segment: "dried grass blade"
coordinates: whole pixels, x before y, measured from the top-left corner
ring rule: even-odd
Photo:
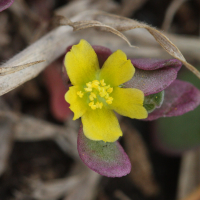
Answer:
[[[9,74],[14,73],[21,70],[34,65],[37,64],[38,64],[45,61],[46,60],[38,60],[40,61],[36,61],[20,65],[16,66],[8,67],[4,68],[0,68],[0,76],[3,76]]]
[[[110,32],[117,35],[126,41],[129,45],[129,46],[133,47],[125,35],[120,32],[120,31],[124,31],[131,30],[137,28],[143,28],[147,30],[155,39],[165,51],[175,58],[179,60],[191,71],[200,79],[200,72],[193,66],[187,62],[182,54],[176,45],[173,44],[163,33],[152,27],[144,23],[124,17],[116,15],[110,14],[100,11],[93,11],[89,12],[87,11],[86,15],[88,15],[88,17],[92,20],[89,20],[73,22],[68,19],[64,17],[59,18],[63,21],[62,25],[69,25],[73,27],[74,31],[76,31],[88,28],[95,27],[100,27],[103,29],[102,30]]]
[[[57,19],[61,21],[57,24],[63,25],[67,25],[72,26],[74,31],[82,30],[82,29],[98,27],[101,28],[102,31],[105,31],[110,32],[120,37],[127,42],[127,44],[131,47],[138,47],[131,45],[131,44],[125,35],[121,33],[121,32],[110,26],[102,23],[98,21],[92,20],[79,21],[73,22],[68,19],[64,17],[61,17]]]
[[[139,22],[135,20],[130,19],[123,17],[111,14],[105,13],[106,12],[97,11],[96,13],[92,13],[94,19],[101,22],[102,23],[112,27],[117,30],[120,31],[125,31],[137,28],[145,28],[155,39],[165,51],[175,58],[179,60],[191,71],[200,79],[200,72],[193,66],[187,62],[182,54],[178,48],[162,33],[156,29],[146,24]]]

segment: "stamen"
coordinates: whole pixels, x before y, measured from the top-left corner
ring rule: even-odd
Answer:
[[[98,80],[93,80],[92,83],[92,87],[94,88],[98,88],[100,83]]]
[[[91,93],[92,97],[95,98],[96,98],[96,94],[92,92]]]
[[[92,88],[85,88],[83,89],[87,92],[91,92],[92,90]]]
[[[93,83],[89,82],[87,84],[86,82],[86,86],[89,88],[92,88],[92,84]]]
[[[90,101],[93,101],[95,99],[90,95],[89,97]]]
[[[89,83],[86,83],[87,88],[84,88],[86,92],[91,92],[92,90],[92,82],[87,82]]]
[[[78,91],[77,94],[80,98],[82,98],[84,94],[82,91]]]
[[[102,101],[101,103],[97,102],[96,105],[96,107],[102,109],[103,105]]]
[[[106,101],[107,104],[112,104],[113,98],[111,97],[109,97]]]
[[[95,105],[94,106],[94,101],[93,101],[88,104],[94,111],[96,108],[98,107]]]
[[[92,102],[96,97],[96,94],[92,92],[91,91],[89,98]]]
[[[103,105],[103,102],[99,102],[99,96],[105,99],[107,104],[112,104],[113,100],[113,97],[110,97],[109,94],[113,92],[113,88],[108,85],[106,85],[105,81],[104,83],[104,79],[103,79],[99,81],[97,80],[93,80],[92,82],[88,82],[86,85],[87,87],[83,89],[87,92],[90,92],[89,97],[90,103],[88,105],[94,110],[100,108],[98,109],[102,109]],[[84,93],[80,91],[76,93],[76,94],[82,98],[84,94]],[[97,98],[97,94],[99,95]]]
[[[111,88],[107,89],[107,91],[108,93],[112,93],[113,92],[113,88]]]
[[[109,89],[110,87],[110,85],[104,87],[105,89]]]
[[[99,94],[102,98],[103,97],[107,95],[107,93],[104,88],[101,88],[101,92],[100,90]]]
[[[103,81],[105,80],[103,79],[101,80],[100,81],[101,85],[104,86],[107,84]]]
[[[104,98],[107,99],[109,98],[109,94],[107,93]]]

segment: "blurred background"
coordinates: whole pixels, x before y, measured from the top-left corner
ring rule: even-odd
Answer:
[[[2,96],[0,102],[0,200],[93,200],[173,200],[177,199],[184,200],[194,200],[200,199],[200,153],[198,147],[200,143],[200,108],[178,117],[164,118],[150,122],[121,118],[121,125],[125,136],[120,141],[131,160],[132,166],[132,172],[124,178],[111,178],[103,177],[89,170],[81,162],[76,151],[76,138],[81,121],[72,121],[72,114],[63,98],[68,88],[68,79],[63,69],[63,56],[51,64],[35,78]],[[200,0],[68,0],[15,0],[12,6],[0,13],[0,62],[3,63],[36,41],[54,28],[55,14],[64,15],[70,18],[87,9],[96,9],[138,20],[151,25],[163,31],[180,49],[187,60],[200,70]],[[135,51],[135,58],[145,57],[170,58],[162,49],[154,44],[154,39],[145,34],[140,36],[131,36],[133,44],[141,48]],[[198,78],[183,67],[179,73],[178,78],[190,82],[200,89],[200,82]],[[83,32],[92,39],[95,35],[89,29]],[[116,44],[116,48],[126,49],[124,46],[120,47]],[[92,45],[100,45],[100,43],[92,43]],[[116,50],[113,45],[110,50]],[[75,37],[81,38],[81,34]],[[72,39],[71,45],[75,44]]]

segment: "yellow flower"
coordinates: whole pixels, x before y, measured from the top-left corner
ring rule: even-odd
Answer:
[[[131,118],[142,119],[146,118],[148,114],[145,108],[143,107],[144,95],[142,91],[134,88],[123,88],[118,87],[132,78],[134,74],[135,70],[129,59],[128,61],[124,51],[118,50],[108,57],[101,69],[99,67],[98,57],[90,44],[86,40],[81,40],[79,44],[72,46],[72,49],[66,54],[64,63],[69,77],[73,86],[71,86],[65,96],[66,101],[70,104],[70,108],[74,113],[73,121],[81,117],[83,125],[83,131],[86,137],[92,140],[102,140],[106,142],[115,142],[122,134],[117,118],[113,110],[120,114]]]

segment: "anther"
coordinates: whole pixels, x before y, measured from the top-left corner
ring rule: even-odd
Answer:
[[[87,92],[91,92],[92,90],[92,88],[85,88],[83,89]]]
[[[101,88],[101,92],[100,90],[99,94],[102,98],[103,97],[107,95],[107,93],[104,88]]]
[[[104,87],[105,89],[109,89],[110,87],[110,85]]]
[[[107,91],[108,93],[112,93],[113,92],[113,88],[111,88],[107,89]]]
[[[86,82],[86,86],[89,88],[92,88],[92,84],[93,83],[89,82],[87,84]]]
[[[106,99],[110,98],[109,97],[109,94],[108,93],[103,97]]]
[[[92,87],[94,88],[98,88],[100,83],[98,80],[93,80],[92,83]]]
[[[94,101],[93,101],[88,104],[94,111],[96,108],[98,107],[95,105],[94,106]]]
[[[112,104],[113,98],[111,97],[109,97],[106,101],[107,104]]]
[[[91,91],[89,98],[92,102],[96,97],[96,94],[92,92]]]
[[[82,91],[78,91],[77,94],[80,98],[82,98],[84,94]]]
[[[101,80],[100,81],[101,85],[104,86],[107,84],[103,81],[105,80],[103,79]]]
[[[103,105],[102,101],[101,103],[97,102],[96,105],[96,107],[102,109]]]

